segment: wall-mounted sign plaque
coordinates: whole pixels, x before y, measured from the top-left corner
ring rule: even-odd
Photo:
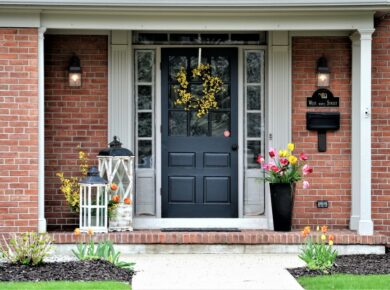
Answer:
[[[329,90],[324,88],[322,88],[315,91],[312,96],[307,98],[307,107],[339,107],[339,99],[338,97],[334,97],[333,93]]]

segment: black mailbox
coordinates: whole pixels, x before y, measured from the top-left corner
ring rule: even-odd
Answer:
[[[314,130],[318,132],[318,152],[326,152],[326,131],[332,130],[333,131],[340,129],[340,112],[307,112],[306,115],[307,126],[307,130]]]

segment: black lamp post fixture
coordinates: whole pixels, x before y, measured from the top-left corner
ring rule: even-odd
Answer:
[[[81,85],[81,72],[80,59],[75,55],[73,55],[70,60],[69,62],[68,71],[69,86],[72,87],[80,87]]]
[[[317,62],[317,86],[322,88],[329,87],[330,83],[330,71],[327,64],[327,59],[323,56],[319,58]]]

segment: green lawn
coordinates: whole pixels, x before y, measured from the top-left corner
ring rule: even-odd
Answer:
[[[324,289],[328,290],[332,289],[343,290],[357,290],[361,289],[382,290],[386,290],[390,289],[390,275],[358,275],[340,274],[335,275],[326,276],[308,277],[304,277],[298,278],[298,282],[307,290],[318,290]]]
[[[75,290],[73,289],[82,290],[130,290],[131,288],[129,285],[121,282],[108,281],[90,282],[80,282],[58,281],[52,282],[0,282],[0,289],[3,290]]]

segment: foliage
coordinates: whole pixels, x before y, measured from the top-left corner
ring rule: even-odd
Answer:
[[[52,248],[51,244],[52,242],[51,238],[46,234],[41,234],[33,232],[29,232],[18,235],[16,235],[8,241],[3,237],[4,241],[4,246],[0,244],[0,251],[2,255],[8,262],[13,263],[18,263],[26,265],[38,265],[42,263],[44,258],[47,257]]]
[[[88,260],[101,259],[109,262],[113,264],[118,267],[130,270],[133,270],[135,263],[131,263],[119,260],[121,253],[115,250],[112,242],[108,240],[101,242],[96,245],[91,237],[88,243],[81,243],[77,245],[76,250],[72,249],[73,254],[75,255],[77,259],[82,260]]]
[[[177,80],[179,83],[179,88],[176,88],[176,93],[178,94],[179,98],[175,100],[175,105],[183,105],[186,111],[193,110],[197,110],[197,117],[200,118],[207,114],[210,109],[218,109],[218,104],[216,100],[216,95],[224,90],[223,87],[223,81],[217,76],[213,76],[211,73],[211,66],[208,64],[200,64],[192,70],[193,77],[200,77],[202,80],[202,96],[197,96],[188,91],[189,82],[187,80],[187,76],[186,69],[182,67],[177,75]]]
[[[79,177],[75,177],[65,178],[63,171],[56,174],[60,179],[61,185],[60,190],[64,195],[67,202],[73,212],[79,212],[80,208],[79,204],[80,200],[79,192],[80,190],[79,181],[87,176],[88,168],[88,158],[87,154],[83,151],[79,151],[80,172],[81,176]]]
[[[5,290],[68,290],[72,290],[76,289],[81,290],[113,290],[111,289],[120,290],[131,290],[131,286],[127,283],[112,281],[96,281],[92,282],[88,281],[79,282],[67,281],[52,281],[38,282],[32,281],[34,282],[0,282],[0,289]]]
[[[333,249],[334,237],[333,235],[327,235],[327,227],[322,225],[321,230],[321,234],[314,238],[310,235],[310,227],[305,227],[301,234],[305,237],[305,242],[300,254],[299,253],[299,258],[303,260],[307,265],[308,268],[312,270],[319,270],[325,272],[332,267],[334,263],[337,256],[337,251]],[[319,232],[319,227],[317,227],[317,231]]]
[[[353,290],[368,289],[389,289],[390,281],[390,275],[365,275],[337,274],[335,275],[331,275],[311,277],[302,277],[298,278],[298,282],[307,290],[326,290],[330,289],[345,290],[355,289]]]
[[[269,155],[271,159],[269,163],[266,163],[264,158],[260,154],[257,159],[257,162],[261,164],[265,174],[265,180],[271,183],[294,183],[300,181],[305,176],[313,172],[313,169],[305,162],[309,159],[305,153],[301,153],[297,158],[293,153],[295,146],[292,142],[287,145],[287,149],[277,151],[273,148],[270,148]],[[307,181],[303,181],[303,185],[304,189],[309,188],[309,184]]]

